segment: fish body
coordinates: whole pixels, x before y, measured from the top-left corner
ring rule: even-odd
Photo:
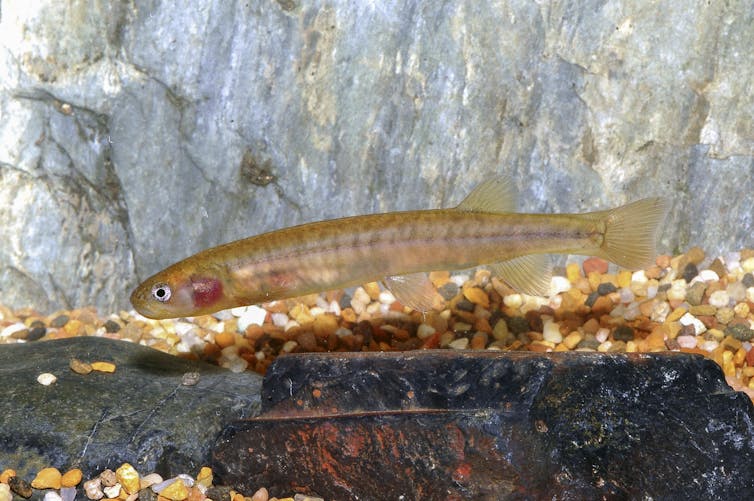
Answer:
[[[131,295],[132,304],[144,317],[159,318],[199,315],[233,307],[292,297],[385,279],[387,284],[404,304],[423,310],[430,309],[432,291],[425,272],[437,270],[458,270],[487,264],[515,289],[542,295],[549,285],[549,269],[545,254],[562,253],[602,256],[625,267],[639,267],[648,263],[654,255],[656,228],[666,209],[663,199],[646,199],[614,210],[580,214],[521,214],[510,211],[513,204],[510,184],[505,178],[494,178],[479,187],[457,208],[398,212],[350,217],[301,225],[266,233],[205,250],[171,266],[144,281]]]

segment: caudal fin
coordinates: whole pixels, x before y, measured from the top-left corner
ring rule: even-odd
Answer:
[[[598,255],[627,269],[640,269],[652,264],[656,254],[656,242],[669,207],[668,200],[661,198],[647,198],[610,210],[599,213],[603,218],[605,229],[603,242]]]

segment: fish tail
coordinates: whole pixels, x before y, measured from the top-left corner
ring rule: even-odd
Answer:
[[[603,240],[597,255],[628,269],[641,269],[652,264],[656,254],[656,245],[662,224],[668,211],[668,200],[657,197],[643,199],[614,209],[600,212],[594,214],[601,216],[604,226]]]

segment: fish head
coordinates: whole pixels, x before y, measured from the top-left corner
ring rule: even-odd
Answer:
[[[188,275],[168,269],[149,278],[136,287],[130,297],[131,302],[137,312],[146,317],[156,319],[162,319],[186,316],[194,316],[213,312],[223,308],[224,298],[222,281],[212,276]]]

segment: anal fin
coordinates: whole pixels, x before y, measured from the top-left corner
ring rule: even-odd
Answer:
[[[503,279],[506,283],[519,292],[531,295],[540,296],[546,296],[549,294],[552,272],[551,264],[548,256],[544,254],[533,254],[518,257],[502,262],[487,265],[493,273]]]
[[[404,275],[389,276],[384,278],[383,283],[387,287],[400,303],[417,311],[424,312],[431,310],[434,304],[437,291],[429,279],[427,273],[422,272]]]

